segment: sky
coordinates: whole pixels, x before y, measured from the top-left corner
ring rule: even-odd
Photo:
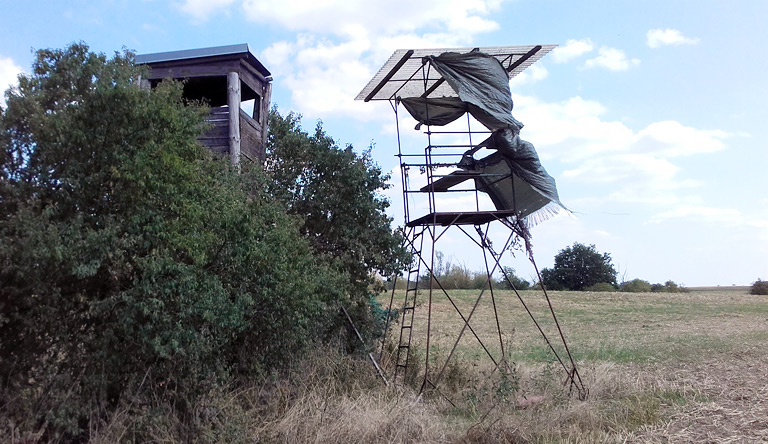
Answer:
[[[18,73],[29,71],[35,49],[60,48],[78,40],[107,55],[126,48],[140,54],[244,43],[274,75],[272,103],[283,113],[300,112],[305,130],[312,130],[319,119],[341,146],[352,144],[359,152],[373,144],[372,156],[384,171],[392,172],[395,188],[387,191],[395,224],[403,224],[396,154],[395,118],[388,104],[352,100],[396,49],[556,44],[558,48],[511,81],[515,117],[525,124],[520,136],[534,144],[545,168],[556,179],[561,200],[571,210],[532,228],[534,252],[539,267],[551,267],[556,253],[575,242],[594,245],[598,251],[610,253],[621,280],[642,279],[655,283],[670,280],[689,286],[749,284],[759,278],[768,279],[768,111],[768,63],[766,55],[768,1],[674,0],[631,2],[601,1],[466,0],[378,1],[332,0],[125,0],[0,1],[0,88],[13,84]],[[441,250],[454,263],[479,271],[483,260],[458,238],[448,238]],[[534,276],[520,254],[504,265],[513,266],[524,279]],[[403,136],[408,143],[424,143],[417,133]]]

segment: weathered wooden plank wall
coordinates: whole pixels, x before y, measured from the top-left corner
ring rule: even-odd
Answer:
[[[213,126],[203,135],[198,139],[201,143],[212,151],[220,155],[229,156],[229,143],[230,139],[229,128],[229,107],[225,107],[212,108],[207,123]],[[239,109],[240,119],[241,155],[250,161],[262,163],[265,158],[265,149],[263,133],[259,123],[257,122],[241,109]]]

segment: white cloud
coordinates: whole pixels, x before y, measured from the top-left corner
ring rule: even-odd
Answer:
[[[675,157],[722,150],[726,147],[722,140],[732,136],[731,134],[720,130],[699,130],[691,127],[687,127],[675,121],[662,121],[653,123],[638,133],[636,144],[638,151],[645,151],[668,157]]]
[[[621,122],[604,119],[607,109],[598,102],[576,97],[560,102],[546,103],[532,97],[516,96],[515,116],[526,124],[521,133],[522,138],[533,142],[544,164],[550,168],[558,161],[563,171],[558,176],[570,186],[583,185],[601,187],[595,190],[604,204],[608,200],[615,202],[666,204],[694,203],[701,199],[692,192],[703,185],[695,176],[691,177],[674,162],[675,158],[722,150],[726,148],[723,140],[734,135],[718,130],[706,130],[685,126],[675,121],[654,122],[639,130],[633,130]]]
[[[607,110],[598,102],[584,99],[580,97],[575,97],[560,102],[546,103],[532,97],[516,95],[514,115],[526,125],[520,134],[524,139],[532,141],[536,146],[541,158],[545,160],[556,158],[569,163],[581,161],[598,153],[621,150],[632,142],[634,136],[632,131],[620,122],[603,121],[600,117]]]
[[[16,85],[18,75],[23,72],[22,68],[15,64],[13,60],[9,57],[4,57],[0,56],[0,106],[5,107],[6,105],[4,92],[9,88]]]
[[[305,34],[299,36],[295,42],[278,42],[265,49],[260,56],[265,65],[270,67],[276,82],[280,82],[286,90],[291,91],[292,108],[308,117],[315,117],[337,115],[348,115],[360,120],[370,120],[380,110],[353,99],[374,74],[373,66],[366,61],[365,54],[370,47],[370,42],[364,39],[347,41],[339,44],[311,35]]]
[[[598,51],[598,56],[594,58],[587,60],[583,66],[584,69],[588,69],[598,67],[605,68],[612,71],[624,71],[640,64],[640,60],[636,58],[628,59],[623,50],[603,46]]]
[[[744,221],[744,216],[739,210],[728,208],[718,208],[702,206],[681,206],[672,210],[654,215],[649,222],[658,223],[675,219],[702,222],[712,222],[720,224],[733,225],[741,225]]]
[[[668,29],[652,29],[647,32],[647,45],[651,48],[656,48],[667,45],[694,45],[699,42],[699,38],[690,38],[686,37],[678,30],[666,28]]]
[[[514,92],[514,88],[521,86],[521,85],[535,83],[548,77],[549,71],[541,64],[533,64],[525,70],[511,79],[510,82],[510,87]]]
[[[674,176],[680,169],[665,159],[642,155],[627,153],[604,157],[592,157],[579,164],[577,168],[565,171],[562,177],[573,178],[579,178],[586,182],[593,182],[604,183],[619,182],[636,179],[641,175],[654,180],[656,188],[662,183],[670,184]],[[667,185],[665,188],[674,188]]]
[[[753,244],[760,241],[768,242],[768,219],[759,217],[758,215],[745,213],[737,209],[731,208],[722,208],[700,205],[682,205],[674,209],[653,215],[648,222],[652,224],[661,224],[676,221],[683,222],[687,225],[694,224],[716,224],[718,228],[730,228],[734,233],[747,234]],[[760,247],[756,247],[759,252]]]
[[[499,7],[499,1],[469,0],[427,0],[416,2],[408,0],[392,0],[388,2],[370,2],[347,0],[243,0],[242,4],[247,17],[254,22],[277,24],[287,29],[339,35],[346,35],[348,24],[361,26],[372,34],[392,34],[413,32],[421,28],[446,28],[453,32],[471,35],[481,32],[491,31],[499,28],[499,24],[484,17]]]
[[[551,56],[555,64],[556,63],[564,63],[592,51],[594,49],[594,45],[591,39],[587,38],[582,40],[569,39],[565,45],[557,47],[552,51]]]
[[[355,101],[354,98],[391,54],[394,49],[405,48],[464,46],[470,44],[476,34],[499,28],[499,24],[485,17],[499,6],[499,0],[429,0],[422,2],[395,0],[389,3],[340,0],[309,1],[305,0],[241,0],[247,17],[254,22],[274,24],[301,32],[294,42],[284,41],[276,42],[262,52],[260,57],[273,73],[275,79],[291,92],[291,108],[307,117],[347,116],[359,120],[382,118],[379,108]],[[534,81],[548,75],[545,68],[534,69],[521,80]]]
[[[234,3],[237,0],[184,0],[182,3],[177,5],[182,11],[190,15],[198,21],[205,21],[217,11],[227,10],[230,5]]]

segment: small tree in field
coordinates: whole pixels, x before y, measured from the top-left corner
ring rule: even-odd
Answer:
[[[561,250],[555,257],[554,268],[542,270],[542,281],[547,288],[579,291],[599,283],[606,283],[616,287],[617,272],[611,263],[610,253],[599,253],[593,244],[588,246],[577,242],[572,246]]]

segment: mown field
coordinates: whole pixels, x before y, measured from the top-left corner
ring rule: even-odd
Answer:
[[[502,383],[494,382],[500,375],[470,332],[465,332],[452,361],[435,390],[427,391],[414,410],[431,409],[444,427],[433,437],[424,430],[416,442],[613,442],[768,442],[768,297],[749,295],[746,287],[706,287],[686,293],[634,293],[550,292],[551,300],[590,396],[582,402],[560,385],[566,377],[514,292],[496,292],[493,302],[486,292],[471,318],[472,327],[497,361],[501,356],[493,305],[495,301],[510,370]],[[463,324],[456,311],[442,294],[435,292],[432,300],[430,376],[439,372]],[[420,387],[424,363],[427,293],[420,294],[413,349],[419,363],[417,372],[412,370],[407,377],[414,388]],[[541,292],[527,291],[520,294],[553,343],[559,337]],[[469,316],[479,291],[455,290],[449,293],[465,317]],[[389,303],[389,296],[382,296],[382,303]]]
[[[485,295],[472,317],[472,327],[498,361],[501,354],[492,303],[496,301],[508,365],[494,366],[469,334],[459,342],[455,358],[438,382],[435,374],[449,353],[461,325],[452,305],[443,297],[433,294],[432,341],[430,345],[430,379],[437,387],[420,393],[426,346],[423,337],[428,297],[422,293],[417,312],[416,334],[412,350],[420,365],[412,365],[403,383],[386,388],[365,357],[351,358],[331,347],[321,348],[287,375],[254,381],[248,388],[215,390],[191,410],[197,419],[197,439],[175,440],[160,410],[147,411],[142,420],[153,430],[154,442],[271,443],[589,443],[768,443],[768,296],[751,296],[744,287],[699,289],[688,293],[619,293],[551,292],[551,299],[587,389],[588,397],[582,401],[563,384],[566,377],[512,291],[496,293],[493,301]],[[92,436],[92,443],[131,442],[131,419],[118,414]],[[540,292],[528,291],[521,295],[545,331],[556,340],[546,303]],[[456,306],[468,316],[474,303],[477,291],[452,291]]]

